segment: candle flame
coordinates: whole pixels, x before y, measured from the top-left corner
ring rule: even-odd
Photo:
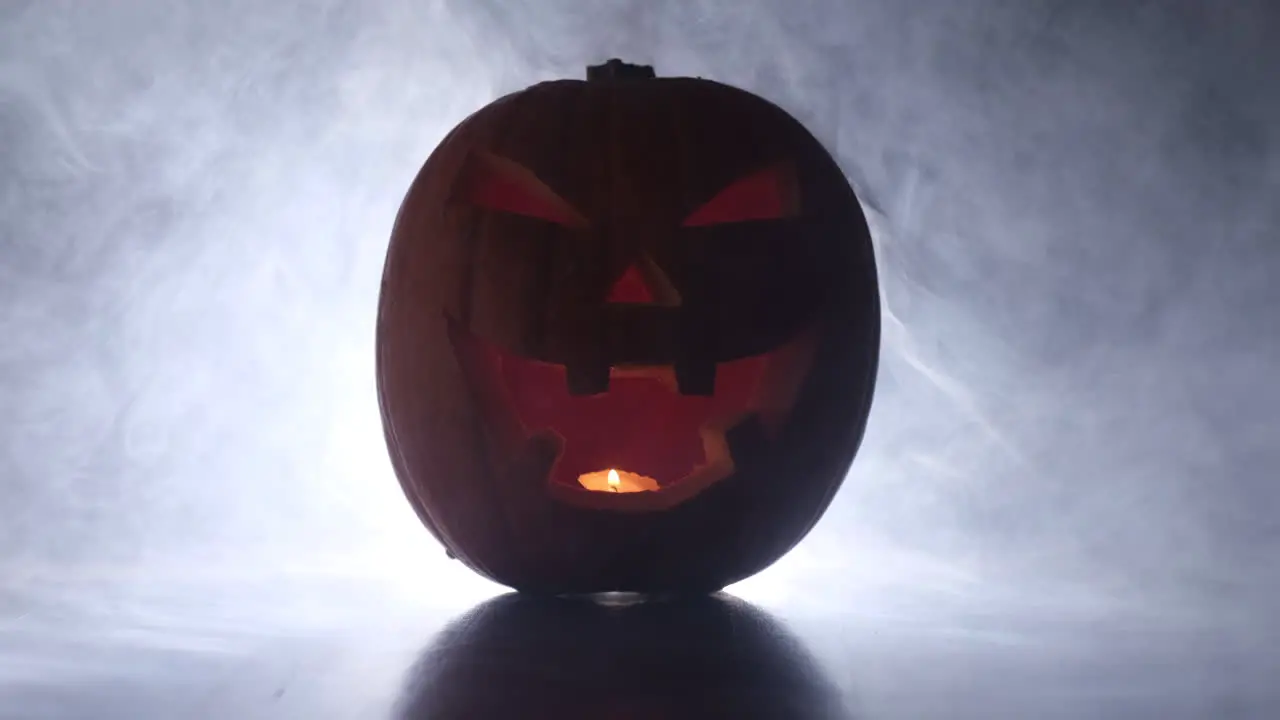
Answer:
[[[585,489],[590,491],[623,494],[647,491],[656,491],[661,489],[656,480],[624,470],[608,469],[585,473],[579,476],[579,484]]]

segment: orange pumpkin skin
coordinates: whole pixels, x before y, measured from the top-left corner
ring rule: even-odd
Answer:
[[[543,82],[495,101],[459,124],[430,156],[404,198],[387,253],[377,323],[377,381],[384,428],[396,475],[419,517],[454,557],[491,579],[519,590],[544,593],[713,591],[765,569],[801,540],[827,508],[860,446],[873,396],[880,341],[878,283],[870,236],[858,200],[835,161],[802,125],[778,107],[745,91],[701,78],[665,78],[611,61],[588,72],[591,79]],[[615,468],[645,481],[647,492],[588,491],[580,478]]]

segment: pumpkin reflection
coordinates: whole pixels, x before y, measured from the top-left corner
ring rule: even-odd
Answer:
[[[485,718],[726,718],[849,719],[837,690],[818,670],[815,662],[779,622],[749,604],[723,594],[666,601],[632,602],[620,595],[584,599],[546,598],[511,594],[486,602],[455,621],[441,633],[411,672],[398,715],[402,720],[441,720]]]

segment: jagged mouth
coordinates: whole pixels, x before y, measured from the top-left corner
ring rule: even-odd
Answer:
[[[674,365],[610,365],[607,379],[584,393],[584,382],[564,365],[518,355],[468,331],[461,323],[446,315],[446,322],[456,358],[480,410],[497,463],[519,457],[534,439],[556,444],[557,452],[546,479],[548,492],[557,500],[581,506],[627,510],[667,509],[693,497],[711,485],[736,473],[735,453],[726,437],[745,424],[755,427],[750,443],[771,443],[786,424],[811,364],[816,334],[811,326],[769,352],[718,363],[691,373]],[[690,391],[686,376],[702,377],[701,388]]]

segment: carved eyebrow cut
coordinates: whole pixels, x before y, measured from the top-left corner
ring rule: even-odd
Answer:
[[[466,202],[476,207],[535,218],[573,228],[587,228],[590,223],[582,214],[525,167],[513,161],[483,150],[472,150],[467,157],[454,192],[455,199]]]
[[[783,161],[768,166],[736,180],[698,208],[683,221],[682,226],[692,227],[783,218],[798,215],[800,207],[799,186],[793,163]]]

